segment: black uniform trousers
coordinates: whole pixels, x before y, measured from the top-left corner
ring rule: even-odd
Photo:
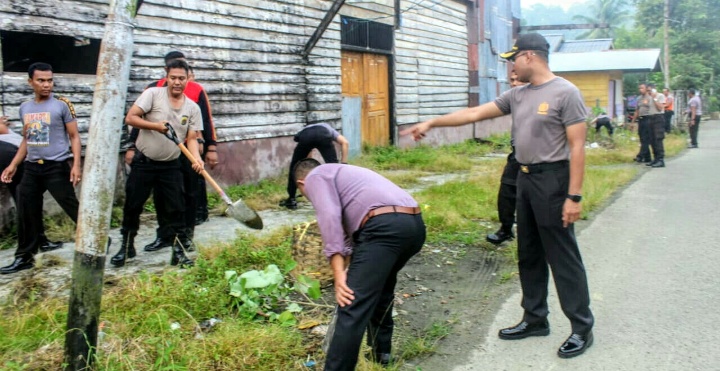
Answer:
[[[19,185],[17,202],[18,214],[18,247],[15,254],[16,258],[30,259],[37,253],[39,248],[45,241],[43,221],[43,194],[47,190],[70,218],[77,223],[79,203],[73,185],[70,181],[70,166],[67,161],[54,161],[44,160],[42,164],[38,162],[25,162],[25,167],[22,179]]]
[[[523,296],[521,305],[524,309],[524,320],[530,323],[535,323],[545,320],[549,312],[547,303],[549,274],[548,264],[552,271],[562,310],[571,323],[573,333],[585,333],[593,327],[594,319],[589,307],[590,301],[588,285],[585,271],[572,225],[566,228],[562,224],[562,210],[567,196],[569,181],[569,168],[566,161],[564,166],[551,170],[527,173],[520,172],[518,179],[518,200],[517,204],[518,224],[518,266]]]
[[[392,317],[392,312],[397,275],[411,257],[419,252],[425,240],[426,230],[421,215],[413,215],[397,213],[389,213],[373,217],[359,230],[353,236],[355,246],[347,275],[347,284],[354,292],[355,300],[349,305],[338,308],[336,327],[329,347],[325,365],[325,371],[351,371],[355,370],[362,339],[366,329],[368,345],[377,353],[390,353],[394,323]]]
[[[638,118],[638,133],[640,141],[640,151],[637,156],[640,160],[651,161],[650,145],[651,135],[650,120],[650,116],[643,116]]]
[[[12,161],[17,153],[18,147],[6,142],[0,141],[0,172],[2,172]],[[15,174],[10,183],[7,183],[8,189],[16,205],[18,204],[17,195],[17,189],[23,176],[24,164],[24,160],[17,168]]]
[[[698,145],[698,141],[697,141],[699,126],[701,118],[700,115],[696,115],[694,122],[694,125],[689,126],[689,132],[691,141],[691,145],[696,146]]]
[[[208,212],[207,191],[207,185],[204,177],[198,174],[193,170],[196,175],[197,180],[196,189],[197,187],[196,196],[196,200],[197,204],[195,214],[195,219],[202,219],[204,220],[208,218],[209,210]],[[204,162],[205,160],[207,151],[204,151],[201,156]],[[188,219],[186,216],[186,220]]]
[[[159,202],[156,206],[157,213],[165,217],[167,227],[170,232],[170,241],[174,240],[175,236],[184,237],[184,215],[185,207],[183,197],[183,177],[179,160],[163,161],[156,161],[148,159],[138,150],[131,165],[132,169],[126,183],[126,198],[122,226],[122,234],[139,230],[139,219],[151,191]]]
[[[199,186],[198,177],[202,178],[192,167],[191,161],[182,153],[178,159],[180,166],[180,170],[182,174],[182,183],[183,187],[182,200],[185,209],[183,214],[184,232],[184,236],[191,237],[194,235],[195,222],[198,208],[198,188]],[[172,216],[165,215],[161,210],[165,210],[163,203],[165,198],[159,197],[155,191],[153,194],[153,201],[156,207],[158,226],[156,233],[157,237],[169,242],[173,241],[176,233],[170,225],[169,220]]]
[[[663,141],[665,137],[665,123],[664,114],[657,114],[649,116],[650,136],[650,145],[652,149],[653,157],[654,160],[664,160],[664,145]]]
[[[604,120],[600,120],[596,121],[596,123],[595,130],[597,134],[599,134],[602,127],[606,127],[606,129],[608,133],[608,135],[612,136],[614,130],[612,126],[611,122],[608,118]]]
[[[670,133],[672,128],[672,118],[674,114],[674,110],[667,110],[664,112],[665,126],[665,131],[666,133]]]
[[[520,166],[515,157],[515,150],[513,146],[512,152],[508,155],[501,179],[501,183],[498,194],[498,199],[497,203],[498,215],[502,230],[508,233],[512,232],[512,227],[515,222],[515,215],[517,195],[517,188],[516,183]]]
[[[307,157],[314,148],[318,149],[325,163],[338,163],[337,153],[333,142],[334,142],[332,135],[327,129],[321,126],[307,128],[295,135],[294,140],[298,143],[294,150],[290,165],[290,169],[288,179],[287,191],[290,198],[295,198],[297,190],[293,170],[296,164]]]

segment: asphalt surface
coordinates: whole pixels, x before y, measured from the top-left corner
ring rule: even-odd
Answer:
[[[537,337],[514,341],[500,340],[497,336],[498,329],[514,325],[521,317],[519,283],[517,292],[506,300],[486,334],[478,334],[478,344],[466,364],[447,368],[455,371],[484,370],[720,370],[720,352],[716,351],[714,331],[720,320],[720,287],[717,276],[720,259],[720,240],[717,233],[720,222],[720,121],[705,121],[701,123],[698,149],[689,149],[666,163],[666,168],[651,169],[621,192],[606,208],[581,228],[578,238],[588,274],[592,302],[591,307],[596,317],[594,345],[584,354],[572,359],[559,359],[555,353],[570,333],[569,323],[560,308],[552,281],[549,298],[551,334],[546,337]]]

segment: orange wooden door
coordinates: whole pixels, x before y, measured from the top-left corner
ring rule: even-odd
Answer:
[[[388,145],[390,141],[389,112],[389,97],[388,60],[386,56],[380,55],[343,51],[341,67],[342,75],[342,97],[360,97],[362,101],[361,115],[360,119],[361,125],[361,138],[362,144],[378,146]]]
[[[387,56],[375,54],[363,54],[364,75],[365,79],[364,86],[363,112],[362,131],[363,144],[367,144],[377,146],[387,146],[390,142],[389,137],[390,133],[389,120],[389,95],[388,72],[388,61]]]

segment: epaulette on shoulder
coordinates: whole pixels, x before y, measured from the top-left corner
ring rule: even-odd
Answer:
[[[56,99],[65,103],[68,107],[73,118],[77,118],[76,113],[74,107],[74,106],[71,101],[67,98],[63,96],[55,96]]]

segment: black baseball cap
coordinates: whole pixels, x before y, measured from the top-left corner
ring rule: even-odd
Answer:
[[[549,45],[546,39],[541,35],[537,33],[527,33],[529,34],[524,34],[519,37],[510,51],[500,54],[501,57],[505,59],[510,59],[514,57],[518,52],[525,50],[531,50],[544,52],[549,54]]]

